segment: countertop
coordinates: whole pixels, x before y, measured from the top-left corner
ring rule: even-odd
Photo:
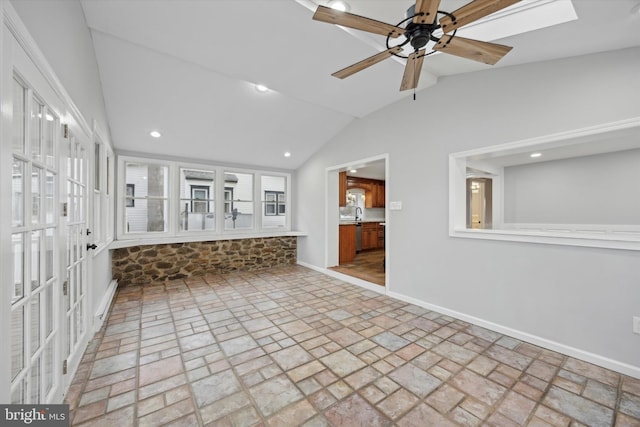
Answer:
[[[386,219],[365,219],[357,221],[353,220],[340,220],[339,225],[352,225],[360,223],[384,223]]]

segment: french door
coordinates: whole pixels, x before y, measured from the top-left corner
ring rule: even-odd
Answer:
[[[13,114],[1,118],[10,130],[10,139],[2,139],[2,159],[10,159],[11,169],[0,169],[2,186],[11,193],[11,218],[3,217],[0,225],[3,235],[10,236],[10,259],[0,261],[8,267],[1,272],[3,295],[10,295],[10,301],[0,301],[9,312],[10,324],[2,326],[2,336],[8,338],[9,348],[3,349],[10,367],[10,403],[60,403],[80,360],[89,336],[87,282],[89,260],[86,247],[88,199],[87,195],[89,135],[78,126],[57,94],[17,40],[5,31],[2,71],[2,95]],[[9,248],[5,240],[2,248]]]
[[[64,150],[66,177],[66,183],[65,187],[66,197],[65,207],[66,213],[63,231],[66,236],[66,250],[64,272],[65,281],[62,285],[65,340],[63,352],[63,373],[74,372],[81,359],[88,333],[87,320],[87,261],[87,201],[87,155],[85,147],[72,133],[68,132]],[[71,375],[66,376],[67,384],[72,380]]]

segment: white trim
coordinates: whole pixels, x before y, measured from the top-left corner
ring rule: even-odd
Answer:
[[[94,315],[93,328],[94,333],[98,332],[101,328],[106,318],[118,285],[117,280],[112,280],[109,284],[102,298]]]
[[[453,317],[458,319],[532,344],[609,369],[635,378],[640,379],[640,366],[635,366],[603,356],[557,342],[508,327],[473,316],[468,315],[463,313],[440,306],[428,303],[418,299],[395,292],[387,292],[387,296],[419,306],[429,310]]]
[[[232,240],[259,238],[286,237],[291,237],[306,236],[307,232],[297,231],[281,231],[283,232],[261,233],[256,232],[243,234],[208,234],[202,233],[191,235],[165,236],[121,239],[114,240],[108,245],[109,249],[115,249],[134,246],[178,243]]]
[[[338,279],[343,281],[363,288],[369,290],[385,295],[388,294],[384,286],[374,284],[370,282],[344,274],[328,269],[315,266],[301,261],[297,261],[297,264],[310,269]]]
[[[504,224],[503,212],[504,208],[502,174],[498,168],[488,172],[497,173],[493,178],[495,184],[493,195],[493,229],[466,229],[466,182],[468,165],[481,166],[490,165],[490,159],[501,155],[524,153],[531,151],[559,147],[577,146],[591,141],[599,136],[610,132],[640,129],[640,117],[631,118],[543,136],[455,153],[449,154],[449,236],[454,237],[534,243],[640,251],[640,235],[637,225],[579,224]]]

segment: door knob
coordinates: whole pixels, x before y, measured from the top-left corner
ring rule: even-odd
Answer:
[[[95,244],[87,244],[87,250],[94,249],[98,248],[97,247],[97,245]]]

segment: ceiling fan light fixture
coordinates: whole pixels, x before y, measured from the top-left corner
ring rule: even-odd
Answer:
[[[348,12],[350,9],[349,4],[343,1],[339,0],[333,0],[328,3],[328,6],[332,8],[333,9],[343,12]]]

